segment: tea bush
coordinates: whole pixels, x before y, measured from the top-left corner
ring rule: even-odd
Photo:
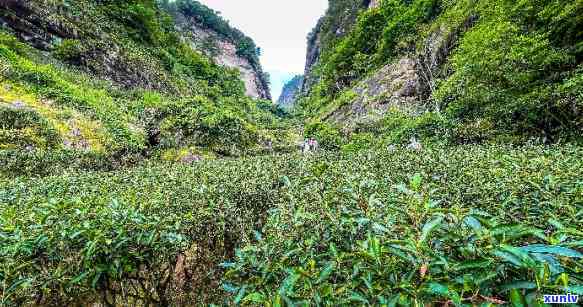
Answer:
[[[323,76],[310,97],[304,97],[297,117],[274,107],[270,102],[244,97],[244,85],[237,70],[223,68],[179,38],[171,19],[179,11],[235,43],[238,52],[257,67],[259,51],[253,42],[211,10],[195,1],[104,0],[100,1],[34,1],[29,4],[51,13],[44,22],[69,30],[72,38],[46,43],[51,52],[41,52],[17,40],[14,33],[0,32],[0,306],[128,305],[281,305],[486,306],[497,304],[540,306],[542,294],[583,293],[583,149],[565,140],[581,140],[582,87],[580,2],[542,1],[384,0],[378,8],[360,11],[369,1],[335,0],[321,23],[322,57],[315,71]],[[388,110],[383,116],[355,122],[349,128],[327,121],[339,107],[350,105],[359,94],[348,87],[401,55],[414,56],[432,30],[458,29],[448,62],[443,65],[429,104]],[[302,138],[316,138],[323,149],[306,155],[278,153],[298,151],[294,145]],[[422,141],[420,146],[407,146],[412,138]],[[122,63],[117,75],[107,69]],[[557,146],[532,146],[553,141]]]
[[[307,125],[305,128],[304,134],[306,138],[313,138],[317,140],[322,148],[330,150],[335,150],[339,148],[343,141],[340,130],[338,127],[333,124],[328,123],[324,122],[315,122]]]
[[[148,165],[111,173],[103,172],[70,173],[37,179],[21,178],[0,181],[0,299],[3,305],[39,304],[54,305],[94,302],[110,303],[157,304],[166,305],[170,302],[212,301],[221,295],[219,283],[221,271],[216,265],[233,256],[235,246],[249,239],[254,229],[259,229],[267,211],[278,198],[279,172],[295,173],[293,162],[274,158],[242,159],[235,161],[216,161],[191,165],[170,164]]]
[[[10,149],[11,147],[22,148],[26,146],[32,146],[42,148],[54,148],[61,142],[60,137],[53,127],[51,127],[47,120],[32,110],[5,104],[0,103],[0,149]]]
[[[580,182],[582,153],[579,147],[523,148],[462,146],[448,149],[432,149],[421,152],[398,150],[390,154],[383,152],[363,152],[345,157],[321,156],[308,165],[304,177],[286,177],[281,200],[271,211],[260,237],[253,243],[238,249],[235,260],[222,264],[227,268],[225,290],[232,293],[231,302],[247,305],[352,305],[419,306],[437,302],[462,306],[489,305],[507,302],[513,305],[541,305],[542,293],[583,293],[583,247],[582,243],[583,187]]]
[[[403,149],[363,151],[342,155],[330,151],[308,156],[288,155],[209,161],[191,165],[173,164],[149,164],[112,172],[68,172],[49,177],[0,179],[0,286],[3,304],[40,303],[54,305],[84,302],[179,304],[183,302],[279,303],[376,304],[450,301],[459,305],[539,298],[541,293],[580,292],[583,281],[581,217],[583,213],[582,150],[577,146],[535,147],[464,146],[447,148],[432,147],[420,152]]]

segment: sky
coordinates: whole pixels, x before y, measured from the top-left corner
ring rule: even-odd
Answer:
[[[233,26],[240,30],[255,41],[256,45],[262,49],[261,62],[264,70],[271,75],[271,83],[272,95],[275,101],[279,96],[283,85],[295,75],[303,73],[305,63],[307,43],[306,38],[308,34],[316,24],[318,19],[324,14],[327,7],[327,0],[199,0],[200,2],[217,11]]]

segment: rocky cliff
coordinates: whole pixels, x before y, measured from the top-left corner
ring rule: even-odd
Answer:
[[[279,106],[287,108],[292,107],[295,103],[300,94],[303,81],[303,75],[297,75],[285,84],[283,88],[282,92],[277,102]]]
[[[556,135],[582,136],[581,97],[576,93],[581,90],[583,24],[581,19],[583,4],[574,2],[543,1],[535,5],[530,1],[516,2],[496,0],[496,6],[487,1],[462,1],[420,0],[404,1],[386,0],[354,1],[330,1],[330,8],[309,36],[305,78],[301,92],[309,98],[303,101],[305,112],[317,121],[321,120],[356,129],[358,125],[385,125],[395,120],[406,133],[399,134],[398,140],[406,136],[434,135],[438,132],[447,134],[444,138],[463,143],[505,138],[523,141],[532,138],[548,141],[562,139]]]
[[[323,52],[330,50],[333,44],[344,36],[351,28],[354,24],[359,13],[370,5],[371,0],[344,0],[340,1],[329,1],[329,5],[325,14],[319,21],[307,38],[308,42],[306,57],[306,62],[304,76],[304,81],[302,85],[302,94],[306,95],[310,92],[312,87],[318,82],[319,78],[318,73],[314,70],[320,59]]]
[[[271,100],[269,84],[267,77],[264,73],[258,59],[254,54],[250,56],[241,53],[240,47],[237,39],[244,39],[250,41],[255,50],[254,44],[248,37],[236,38],[228,34],[235,32],[239,35],[243,34],[227,25],[221,25],[229,30],[218,29],[202,20],[196,12],[189,11],[187,7],[179,7],[171,9],[176,21],[176,27],[183,36],[196,50],[200,50],[213,59],[219,64],[227,67],[236,69],[241,73],[241,77],[245,84],[246,94],[250,97]]]
[[[210,26],[197,21],[201,18],[197,11],[186,14],[181,8],[187,5],[194,5],[206,9],[205,14],[214,14],[214,12],[195,1],[179,1],[163,4],[154,4],[156,1],[128,1],[127,6],[134,6],[145,11],[146,5],[159,5],[159,11],[146,12],[151,15],[139,16],[139,11],[133,11],[136,15],[122,15],[120,9],[107,1],[102,3],[81,1],[72,5],[41,1],[3,0],[0,4],[0,22],[3,28],[13,32],[21,40],[42,51],[51,52],[59,59],[99,76],[129,87],[137,86],[150,89],[169,91],[177,90],[171,86],[172,69],[159,69],[168,63],[164,56],[152,60],[135,53],[134,44],[154,45],[163,33],[148,33],[156,26],[155,15],[170,14],[174,18],[166,17],[162,18],[163,27],[175,27],[179,35],[176,39],[189,42],[193,48],[211,57],[217,64],[238,70],[244,83],[247,95],[254,98],[271,99],[268,82],[265,77],[258,59],[254,54],[256,48],[252,40],[242,35],[253,47],[250,55],[242,53],[233,38],[227,36]],[[120,25],[129,30],[132,37],[120,37],[123,33],[116,33],[115,27]],[[108,5],[112,7],[107,16],[100,13],[102,9]],[[226,26],[223,32],[230,33],[238,30]],[[219,16],[214,17],[226,24]],[[103,19],[109,19],[107,24]]]

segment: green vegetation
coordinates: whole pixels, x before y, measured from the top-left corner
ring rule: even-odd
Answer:
[[[161,303],[192,299],[219,304],[222,300],[280,304],[295,302],[362,303],[378,304],[396,299],[403,304],[448,300],[464,304],[488,302],[488,298],[508,300],[510,293],[530,300],[543,293],[557,293],[566,288],[576,293],[583,284],[582,232],[583,196],[581,153],[580,147],[527,147],[463,146],[450,148],[432,148],[420,153],[400,148],[395,151],[367,151],[346,155],[331,153],[305,157],[291,155],[204,162],[196,165],[150,164],[123,171],[70,173],[39,179],[18,178],[0,182],[2,275],[5,303],[19,304],[33,301],[55,305],[98,300]],[[224,274],[223,291],[219,287]]]
[[[557,18],[559,23],[575,22],[571,19],[583,12],[583,5],[575,3],[564,5],[554,1],[546,1],[547,5],[536,9],[526,2],[514,3],[502,2],[497,6],[478,7],[480,14],[486,16],[470,31],[465,35],[451,61],[454,72],[435,93],[435,98],[448,107],[446,110],[452,118],[459,118],[465,123],[481,118],[492,123],[494,130],[504,130],[510,133],[533,135],[543,135],[551,138],[579,136],[583,128],[580,114],[573,113],[572,110],[581,108],[583,102],[573,91],[573,87],[568,85],[582,78],[580,62],[582,54],[576,45],[582,37],[569,34],[570,28],[556,29],[542,25],[553,24],[548,18]],[[553,35],[562,36],[563,40],[553,40]],[[530,24],[534,25],[525,32],[524,27]],[[583,26],[579,17],[577,28]]]
[[[99,1],[32,1],[21,4],[29,11],[24,17],[0,2],[0,21],[11,21],[0,28],[0,306],[133,305],[137,306],[230,305],[261,306],[427,306],[439,304],[461,306],[542,306],[542,294],[583,294],[583,132],[582,1],[383,0],[378,8],[364,9],[369,1],[335,0],[309,40],[319,41],[322,54],[315,71],[319,82],[308,97],[302,97],[297,114],[290,114],[267,101],[248,98],[238,71],[217,65],[174,27],[179,13],[236,45],[239,53],[261,72],[255,43],[211,10],[195,1],[107,0]],[[404,89],[411,74],[398,69],[382,71],[399,81],[375,97],[368,97],[371,76],[388,64],[397,63],[406,56],[426,71],[415,98],[392,103],[395,92]],[[318,139],[319,151],[297,154],[302,137]],[[350,118],[368,107],[370,101],[383,111],[361,118]],[[217,46],[210,35],[204,46]],[[27,33],[19,33],[22,24],[30,25]]]
[[[231,256],[235,246],[246,239],[254,229],[259,229],[260,218],[277,198],[277,171],[292,167],[285,160],[258,158],[203,163],[193,166],[174,164],[147,165],[129,170],[112,173],[74,173],[42,179],[16,179],[1,182],[0,193],[0,232],[2,304],[16,305],[34,302],[51,305],[57,305],[106,300],[163,304],[184,295],[186,301],[216,298],[219,291],[220,271],[216,271],[216,265]],[[188,255],[188,278],[185,288],[176,289],[174,274],[177,258],[180,253]]]
[[[50,58],[34,48],[17,40],[14,32],[0,31],[0,62],[2,66],[2,77],[0,81],[0,150],[1,175],[9,176],[58,173],[62,167],[89,169],[114,168],[134,164],[148,157],[177,160],[182,156],[200,154],[208,158],[242,155],[262,151],[267,142],[275,142],[278,147],[289,147],[290,140],[279,136],[294,138],[283,131],[276,108],[265,107],[266,102],[253,100],[245,96],[245,90],[238,71],[220,66],[181,40],[175,31],[172,18],[153,1],[109,2],[99,3],[80,1],[63,8],[62,15],[46,17],[50,20],[66,18],[68,31],[77,31],[78,38],[54,40]],[[55,11],[57,4],[33,3],[33,8]],[[77,12],[87,13],[81,18],[69,17]],[[101,37],[97,38],[88,32],[101,33]],[[109,22],[91,22],[101,18]]]
[[[425,77],[424,84],[427,88],[421,96],[422,101],[413,107],[425,111],[429,110],[443,116],[448,134],[443,136],[459,143],[490,141],[501,137],[519,142],[534,138],[549,142],[580,139],[583,123],[581,119],[581,43],[583,37],[581,17],[583,6],[579,0],[566,3],[559,1],[454,1],[420,0],[411,1],[385,0],[376,8],[361,11],[353,28],[342,38],[323,46],[322,56],[315,70],[320,81],[302,102],[302,114],[327,114],[338,108],[345,92],[381,67],[406,56],[422,61],[444,52],[443,63],[431,63],[430,71],[423,71],[426,67],[417,67],[418,73]],[[439,46],[439,38],[452,45]],[[474,125],[488,128],[473,132]]]
[[[409,1],[392,0],[381,2],[381,7],[365,11],[360,14],[354,27],[345,38],[341,40],[324,55],[322,70],[323,95],[333,95],[338,91],[352,84],[355,79],[378,67],[405,50],[399,49],[398,42],[406,47],[405,39],[409,38],[419,24],[431,20],[438,12],[438,1],[427,0]]]
[[[320,46],[322,50],[328,50],[334,46],[342,36],[351,30],[359,14],[362,10],[364,1],[344,0],[339,0],[335,1],[329,1],[327,12],[308,36],[308,43],[314,45],[316,39],[320,39]]]
[[[552,148],[523,148],[464,146],[445,149],[431,149],[421,153],[404,150],[392,152],[365,152],[340,158],[327,156],[316,158],[304,167],[303,176],[285,176],[281,202],[267,219],[261,238],[239,250],[234,261],[223,265],[227,270],[227,290],[233,293],[234,301],[271,305],[317,304],[329,305],[384,305],[421,306],[427,303],[448,301],[456,306],[489,305],[497,300],[511,301],[515,305],[526,300],[529,306],[535,306],[543,293],[582,292],[583,263],[581,223],[583,187],[577,178],[581,176],[580,149],[576,147]]]

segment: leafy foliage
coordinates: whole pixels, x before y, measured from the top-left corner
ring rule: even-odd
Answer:
[[[440,1],[430,0],[403,1],[397,0],[387,0],[382,2],[380,7],[364,11],[359,15],[356,23],[347,35],[332,47],[325,49],[320,68],[322,83],[314,95],[334,95],[351,84],[369,71],[382,65],[401,52],[406,51],[408,47],[402,48],[397,45],[414,33],[421,23],[427,22],[437,15]]]
[[[278,305],[310,304],[417,305],[438,302],[449,302],[462,307],[520,299],[536,306],[544,293],[556,293],[580,287],[583,265],[581,238],[581,184],[574,180],[561,181],[563,175],[577,177],[576,154],[570,158],[549,149],[522,148],[518,150],[492,147],[460,147],[443,150],[430,150],[421,154],[404,150],[391,153],[367,152],[338,159],[325,156],[304,167],[308,170],[305,176],[287,178],[282,200],[272,212],[256,242],[242,247],[233,261],[222,265],[227,268],[225,289],[232,294],[232,303]],[[542,165],[567,168],[556,172]],[[568,197],[565,191],[572,191],[574,198]]]
[[[323,122],[315,122],[307,125],[304,133],[307,138],[313,138],[317,140],[322,148],[332,150],[338,149],[342,143],[341,134],[339,128],[331,124]]]
[[[276,138],[271,130],[278,126],[277,110],[262,107],[264,102],[252,100],[244,95],[245,90],[238,71],[219,66],[185,43],[180,43],[173,27],[168,27],[165,13],[160,13],[155,2],[126,3],[106,2],[92,8],[90,16],[108,13],[101,18],[113,18],[109,25],[123,34],[114,41],[122,47],[139,53],[138,59],[160,66],[158,70],[168,75],[172,90],[140,88],[129,89],[117,82],[104,81],[94,74],[63,65],[54,60],[48,61],[35,49],[17,40],[12,33],[0,32],[0,60],[3,68],[0,83],[0,105],[3,122],[0,133],[0,148],[8,151],[1,154],[2,173],[7,176],[38,174],[46,175],[68,166],[67,159],[71,159],[70,167],[85,169],[109,169],[132,164],[149,156],[161,157],[166,150],[181,151],[194,146],[221,156],[235,156],[254,151],[260,151],[266,140]],[[94,41],[85,37],[81,39],[69,39],[58,42],[53,53],[56,59],[86,68],[91,68],[95,49],[88,45]],[[140,31],[134,32],[143,19],[154,19]],[[86,2],[79,2],[79,9],[85,9]],[[143,31],[152,31],[147,40]],[[287,146],[288,140],[283,140],[281,146]],[[148,15],[137,18],[135,14]]]
[[[572,69],[576,67],[576,54],[573,50],[574,41],[569,42],[567,47],[554,43],[550,37],[550,32],[541,14],[547,10],[556,10],[556,3],[547,2],[547,6],[535,8],[524,2],[513,5],[502,0],[498,5],[488,9],[483,9],[481,22],[464,36],[459,48],[451,60],[454,72],[435,93],[435,97],[444,103],[452,117],[472,122],[480,117],[493,123],[495,129],[502,129],[525,134],[536,135],[553,136],[581,130],[580,116],[571,111],[580,108],[581,101],[562,89],[564,83],[581,72]],[[528,30],[524,30],[528,23],[532,25]]]
[[[333,153],[305,156],[291,155],[202,162],[195,165],[150,164],[115,172],[68,173],[39,179],[23,178],[0,180],[1,234],[0,238],[2,298],[5,303],[44,302],[50,304],[66,304],[78,301],[125,301],[137,303],[177,303],[190,300],[220,303],[223,299],[252,303],[301,302],[354,303],[358,301],[376,304],[397,298],[402,303],[460,300],[464,303],[486,302],[490,299],[509,300],[511,288],[530,298],[544,292],[558,292],[581,285],[581,193],[579,147],[523,147],[463,146],[429,149],[421,153],[398,148],[396,152],[367,151],[343,156]],[[219,281],[226,269],[225,292],[219,291]]]
[[[417,63],[417,73],[424,78],[419,85],[426,88],[418,95],[421,101],[414,106],[400,106],[406,112],[434,112],[442,118],[439,130],[448,132],[441,136],[456,143],[479,142],[499,140],[517,142],[537,139],[543,142],[557,142],[563,140],[579,140],[583,128],[581,120],[581,98],[573,90],[582,91],[578,83],[581,73],[581,17],[583,7],[579,1],[565,3],[558,1],[431,1],[423,0],[409,1],[383,0],[378,7],[361,11],[354,26],[340,39],[333,44],[322,45],[322,56],[315,70],[320,79],[307,98],[302,100],[303,114],[319,116],[339,110],[344,93],[352,87],[367,85],[367,77],[383,66],[398,62],[399,57],[415,59]],[[407,121],[399,130],[405,130],[414,123]],[[394,114],[389,112],[386,117],[393,118]],[[356,82],[365,79],[361,85]]]
[[[211,10],[195,1],[106,0],[98,1],[31,1],[49,14],[41,23],[61,35],[44,42],[45,53],[18,41],[15,33],[0,32],[0,305],[174,305],[203,304],[288,306],[303,305],[443,305],[469,306],[501,304],[540,306],[541,294],[580,293],[583,286],[583,171],[581,146],[563,142],[582,138],[581,2],[546,1],[384,0],[377,9],[361,10],[369,1],[335,0],[309,39],[322,41],[323,53],[317,72],[323,77],[311,97],[303,98],[303,118],[296,118],[268,102],[247,98],[237,70],[224,69],[180,39],[172,20],[179,11],[237,44],[238,53],[257,66],[259,51],[252,41]],[[346,127],[328,121],[336,109],[350,106],[358,94],[350,87],[371,72],[401,56],[419,55],[424,41],[439,29],[453,35],[447,62],[440,65],[430,103],[421,106],[388,108],[381,116]],[[303,155],[281,153],[296,150],[301,119],[306,121],[302,137],[317,139],[323,150]],[[561,144],[533,146],[550,140]]]
[[[73,173],[41,179],[21,178],[8,181],[0,180],[0,254],[0,301],[6,305],[16,305],[34,302],[55,305],[94,302],[111,303],[115,301],[137,304],[167,304],[171,301],[178,302],[201,301],[220,298],[219,282],[221,271],[216,269],[216,265],[232,256],[235,244],[247,240],[253,229],[258,229],[264,213],[277,198],[277,172],[287,170],[293,165],[286,161],[270,158],[257,158],[234,161],[215,161],[193,165],[169,164],[148,164],[137,168],[110,173],[106,172]]]

